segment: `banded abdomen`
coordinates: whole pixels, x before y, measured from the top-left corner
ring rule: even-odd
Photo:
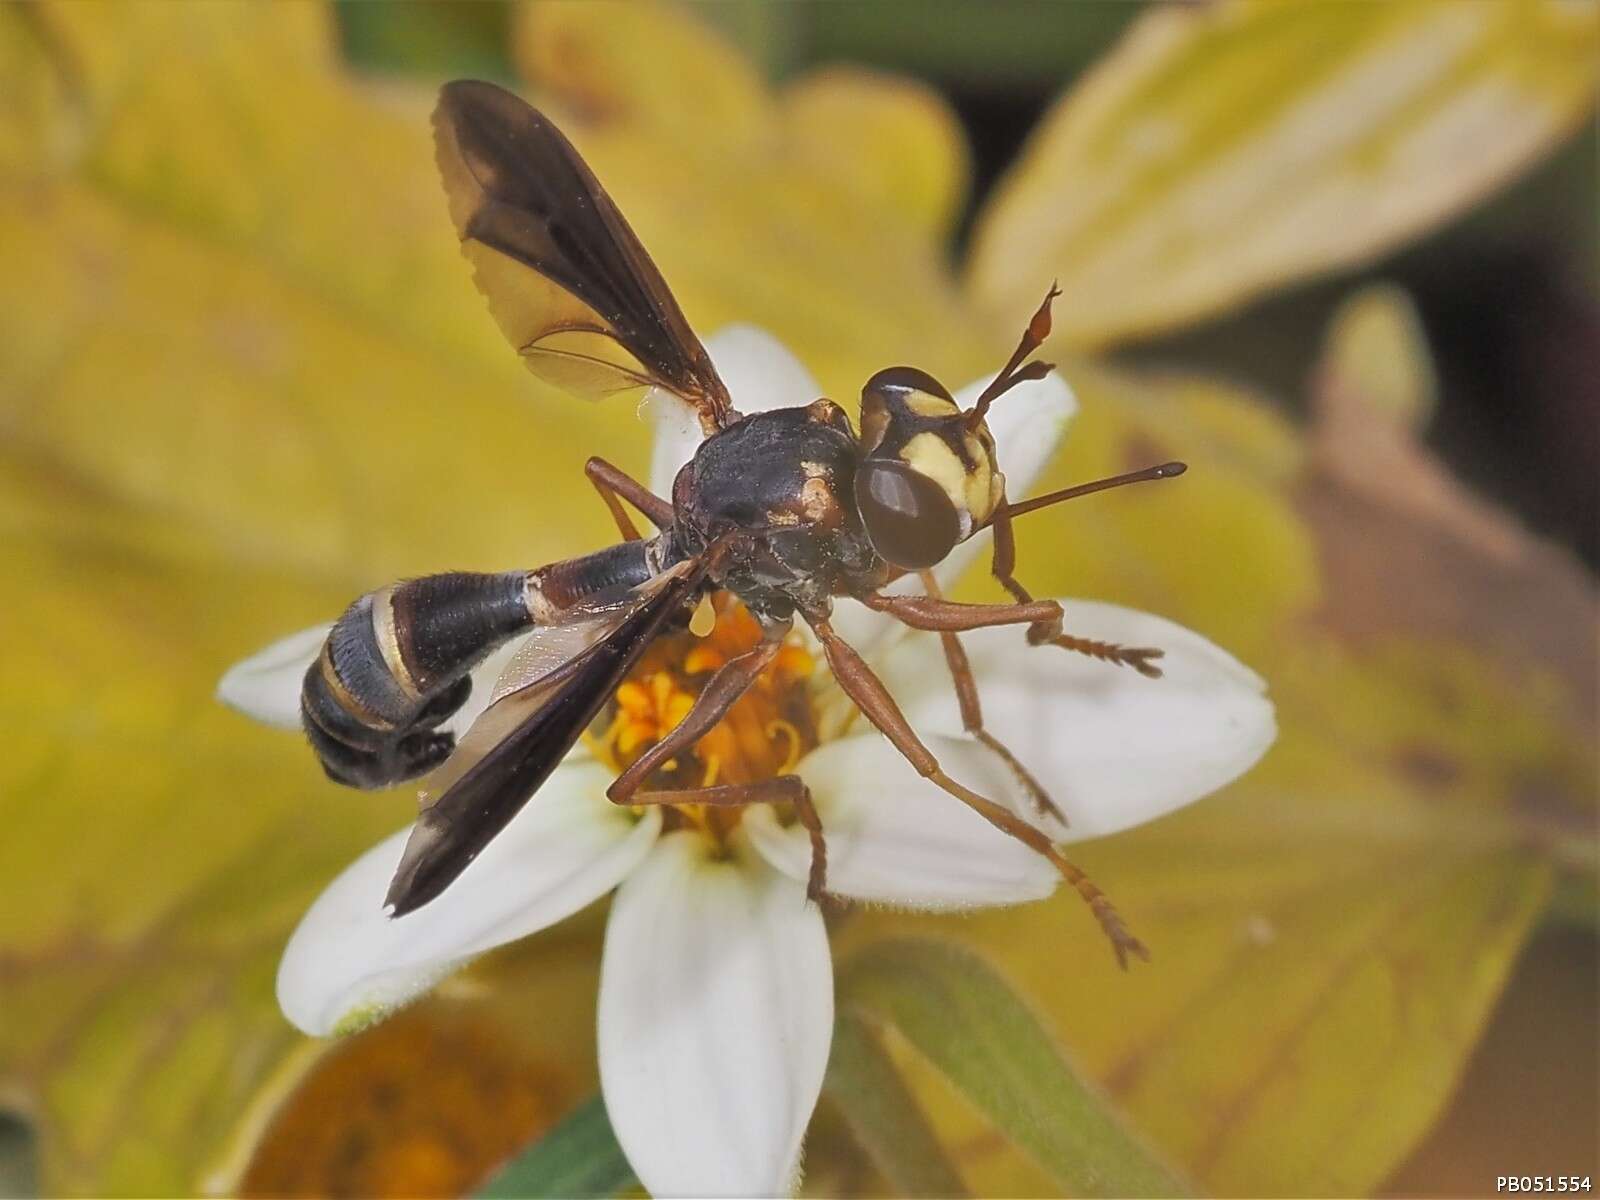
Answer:
[[[511,638],[603,604],[652,577],[661,567],[660,539],[627,543],[535,570],[490,574],[455,572],[404,581],[361,596],[336,622],[319,656],[306,673],[301,694],[302,725],[327,774],[337,782],[365,789],[380,788],[427,773],[446,759],[454,748],[454,734],[438,727],[465,703],[472,689],[470,671]]]

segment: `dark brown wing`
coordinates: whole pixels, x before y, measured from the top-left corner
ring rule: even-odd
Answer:
[[[691,561],[658,578],[604,637],[568,663],[540,676],[534,683],[500,697],[478,720],[503,735],[420,812],[384,901],[396,918],[424,905],[444,891],[526,804],[588,727],[669,618],[684,606],[705,577],[705,565]],[[506,719],[508,711],[526,715],[512,725]],[[474,737],[470,730],[462,748]]]
[[[444,85],[434,115],[436,153],[454,222],[479,284],[501,329],[535,374],[564,389],[592,399],[640,386],[660,386],[693,405],[708,436],[728,422],[730,408],[727,391],[656,268],[608,195],[568,141],[545,116],[506,90],[481,81],[457,81]]]

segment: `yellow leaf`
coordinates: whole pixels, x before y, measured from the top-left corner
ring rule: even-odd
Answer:
[[[4,101],[0,103],[0,175],[20,177],[57,170],[62,160],[73,155],[82,132],[82,119],[63,79],[50,60],[47,46],[48,32],[40,27],[37,9],[16,5],[0,9],[0,74],[7,82]]]
[[[686,20],[668,6],[648,2],[630,7],[627,18],[619,20],[616,8],[575,0],[548,0],[522,7],[513,37],[513,51],[520,68],[558,97],[563,107],[584,123],[617,123],[658,131],[685,140],[738,144],[766,133],[771,101],[755,69],[715,32],[701,23]]]
[[[966,148],[956,119],[937,94],[914,83],[854,68],[838,67],[816,71],[796,82],[784,95],[784,115],[796,153],[815,163],[815,170],[854,188],[865,202],[881,206],[886,227],[907,221],[922,237],[941,238],[948,233],[964,197],[968,171]]]
[[[613,536],[578,471],[590,452],[642,467],[647,433],[629,407],[567,402],[525,377],[472,288],[434,178],[422,88],[362,85],[339,70],[328,10],[317,5],[66,5],[0,9],[0,68],[19,85],[0,101],[0,538],[9,581],[0,702],[11,738],[1,766],[0,1086],[37,1124],[47,1191],[175,1193],[233,1185],[269,1119],[290,1120],[307,1094],[281,1095],[284,1061],[304,1053],[272,1001],[273,964],[308,897],[361,848],[408,817],[408,797],[352,795],[327,783],[299,740],[249,726],[210,698],[220,671],[275,636],[328,617],[364,588],[437,568],[533,565]],[[1457,824],[1370,763],[1393,752],[1378,714],[1425,710],[1433,680],[1402,688],[1403,664],[1374,662],[1364,691],[1341,662],[1294,665],[1283,653],[1329,602],[1329,574],[1304,518],[1302,441],[1256,399],[1200,380],[1132,376],[1072,363],[1085,411],[1049,483],[1070,483],[1155,453],[1193,462],[1185,480],[1028,518],[1022,529],[1023,575],[1035,589],[1130,600],[1194,625],[1268,670],[1296,675],[1284,748],[1259,789],[1224,798],[1090,860],[1175,967],[1173,988],[1116,982],[1080,913],[997,914],[964,924],[1059,1014],[1067,1043],[1101,1072],[1219,974],[1263,896],[1283,936],[1268,983],[1291,1002],[1320,987],[1323,942],[1349,948],[1352,974],[1418,939],[1364,943],[1312,903],[1444,836],[1436,897],[1468,915],[1444,953],[1420,952],[1431,983],[1462,981],[1452,1037],[1418,1047],[1414,1089],[1396,1075],[1373,1109],[1408,1137],[1442,1093],[1546,883],[1542,858],[1505,856],[1501,806]],[[735,319],[770,326],[846,406],[874,369],[911,361],[957,385],[999,364],[1017,331],[988,322],[950,276],[940,234],[963,173],[950,115],[925,92],[875,76],[826,74],[772,98],[720,42],[668,10],[572,5],[528,25],[571,31],[577,56],[526,55],[535,90],[594,164],[704,336]],[[600,916],[564,928],[566,969],[550,970],[544,942],[527,948],[529,970],[466,976],[471,1000],[562,1016],[533,1031],[538,1060],[583,1083],[594,1066],[587,1035]],[[1194,1035],[1121,1090],[1149,1131],[1192,1154],[1207,1134],[1169,1104],[1171,1086],[1213,1096],[1233,1088]],[[1516,735],[1536,785],[1515,830],[1554,840],[1571,780],[1546,778],[1553,751],[1540,727]],[[1231,1180],[1270,1129],[1216,1141],[1210,1176]],[[1375,1175],[1403,1146],[1373,1137],[1340,1180]],[[1343,820],[1393,854],[1351,865]],[[1300,1081],[1318,1102],[1342,1082],[1326,1057]],[[1352,694],[1375,724],[1323,737]],[[1475,703],[1503,691],[1503,678],[1483,670],[1457,683]],[[1040,286],[1031,257],[1014,268],[1030,308]],[[1498,755],[1508,734],[1479,720],[1471,734]],[[864,118],[830,147],[827,131],[846,110]],[[852,1179],[845,1151],[811,1178]],[[1400,757],[1420,779],[1438,756]],[[1296,1178],[1265,1153],[1262,1178]],[[972,1179],[1022,1180],[1013,1164]],[[1224,1014],[1252,997],[1220,990]],[[1484,863],[1481,891],[1456,880]]]
[[[1073,858],[1116,900],[1133,930],[1152,947],[1153,961],[1122,974],[1083,903],[1069,891],[1044,905],[975,915],[961,922],[868,913],[847,924],[836,946],[870,955],[875,936],[911,932],[959,938],[986,952],[1040,1007],[1062,1041],[1181,1169],[1218,1195],[1361,1194],[1374,1188],[1422,1135],[1445,1103],[1525,935],[1550,891],[1551,869],[1525,847],[1554,832],[1506,794],[1506,781],[1536,771],[1540,788],[1573,795],[1585,786],[1584,747],[1541,709],[1507,720],[1489,685],[1494,673],[1476,660],[1397,651],[1357,663],[1323,643],[1271,668],[1283,734],[1266,761],[1226,794],[1136,832],[1074,848]],[[967,1178],[1010,1177],[1012,1152],[997,1140],[973,1137],[960,1163]],[[927,1087],[922,1099],[940,1126],[951,1100]]]
[[[8,628],[25,631],[0,658],[0,707],[15,739],[0,769],[1,907],[0,1085],[38,1128],[43,1186],[54,1192],[182,1194],[247,1159],[261,1092],[301,1042],[276,1010],[271,979],[284,938],[313,895],[345,862],[410,813],[406,795],[358,796],[328,784],[301,741],[250,725],[212,700],[221,670],[273,638],[332,615],[360,591],[397,577],[452,567],[534,565],[613,537],[580,472],[594,451],[641,468],[648,435],[629,404],[586,406],[541,389],[523,374],[473,289],[433,169],[424,94],[369,91],[340,75],[321,6],[64,6],[0,11],[0,57],[28,86],[0,108],[0,383],[0,551],[9,569]],[[995,352],[966,314],[931,239],[908,229],[881,241],[875,195],[836,174],[864,169],[855,157],[791,166],[782,139],[803,134],[769,115],[761,137],[702,176],[655,173],[682,145],[653,125],[618,124],[598,138],[596,161],[705,333],[736,317],[787,329],[816,368],[853,386],[894,356],[913,357],[931,329],[947,366],[975,375]],[[537,971],[507,990],[518,1006],[544,986],[592,1018],[593,980]],[[577,1022],[552,1025],[549,1053],[580,1076],[594,1068]],[[894,303],[908,278],[926,283],[906,304]],[[598,926],[581,929],[590,966]]]
[[[232,637],[267,610],[291,614],[331,603],[329,590],[218,559],[202,543],[122,538],[132,521],[57,517],[35,538],[9,522],[2,541],[7,565],[28,580],[11,598],[6,618],[27,636],[9,640],[0,668],[0,715],[23,739],[0,767],[0,815],[11,834],[0,845],[6,900],[0,907],[0,958],[7,976],[0,1029],[0,1074],[40,1132],[42,1176],[52,1192],[188,1192],[207,1150],[226,1136],[272,1065],[296,1040],[274,1009],[271,968],[284,933],[324,877],[399,816],[388,803],[362,796],[327,804],[313,766],[208,703],[216,661],[226,661]]]
[[[967,276],[975,298],[992,311],[1022,315],[1032,303],[1034,270],[1054,272],[1066,294],[1055,328],[1073,346],[1099,345],[1202,317],[1274,285],[1374,256],[1458,211],[1519,172],[1579,124],[1592,105],[1600,54],[1600,8],[1556,0],[1458,3],[1424,0],[1378,4],[1286,4],[1278,0],[1231,0],[1204,6],[1163,6],[1143,16],[1117,48],[1056,105],[979,220]]]

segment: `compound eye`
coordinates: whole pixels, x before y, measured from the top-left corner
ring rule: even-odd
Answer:
[[[953,403],[953,399],[945,386],[925,371],[910,366],[897,366],[883,369],[874,374],[864,386],[863,393],[901,392],[906,393],[923,392]]]
[[[901,461],[888,459],[868,460],[857,471],[855,482],[856,503],[873,549],[886,561],[907,571],[927,568],[943,560],[960,539],[960,521],[955,506],[939,485]]]

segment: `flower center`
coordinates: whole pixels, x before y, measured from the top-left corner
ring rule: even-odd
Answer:
[[[799,760],[818,743],[817,725],[807,682],[816,666],[810,654],[793,634],[723,719],[686,751],[671,758],[646,779],[645,791],[676,791],[755,782],[792,772]],[[716,623],[704,638],[686,630],[659,637],[627,678],[584,739],[598,758],[619,774],[684,720],[718,667],[758,644],[762,630],[742,604],[729,593],[717,592],[711,600]],[[693,823],[722,836],[737,823],[739,810],[691,803],[670,808],[669,821]]]

